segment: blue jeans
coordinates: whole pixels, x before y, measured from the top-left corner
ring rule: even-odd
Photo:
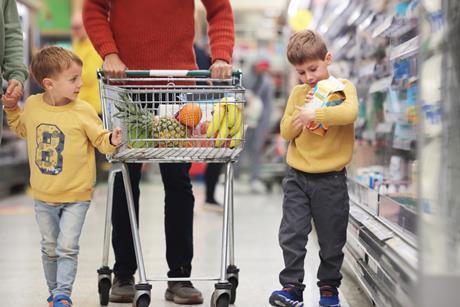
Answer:
[[[62,294],[70,297],[77,270],[77,259],[79,251],[79,239],[85,218],[90,202],[85,202],[54,204],[50,204],[35,199],[35,208],[36,218],[40,231],[42,239],[41,244],[42,259],[44,271],[50,293],[54,296]]]

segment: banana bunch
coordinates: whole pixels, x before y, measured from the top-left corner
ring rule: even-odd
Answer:
[[[228,147],[233,148],[239,145],[243,136],[242,114],[240,105],[225,97],[218,103],[214,104],[212,120],[207,129],[207,138],[216,138],[215,145],[217,147],[222,147],[226,141],[225,138],[232,138]]]

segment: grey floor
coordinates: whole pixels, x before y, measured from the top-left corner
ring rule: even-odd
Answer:
[[[277,232],[281,215],[282,194],[279,189],[272,194],[258,195],[249,192],[245,184],[235,183],[235,217],[236,263],[241,271],[235,307],[268,306],[268,297],[272,290],[279,288],[277,273],[282,269],[282,254],[277,242]],[[46,306],[47,291],[41,265],[39,244],[40,236],[35,222],[31,198],[25,194],[10,197],[0,200],[0,306]],[[99,185],[96,190],[93,203],[88,213],[80,244],[81,246],[78,273],[73,292],[74,306],[94,307],[99,305],[97,290],[97,276],[96,271],[101,262],[105,209],[106,185]],[[163,228],[163,191],[160,179],[154,176],[152,182],[141,184],[141,203],[140,234],[148,278],[162,277],[166,274],[167,268],[164,255],[165,251]],[[194,235],[195,239],[195,253],[193,267],[195,276],[218,276],[220,261],[222,215],[216,212],[209,212],[202,208],[204,188],[202,184],[194,183],[196,202]],[[318,264],[318,248],[314,233],[311,234],[306,262],[306,290],[304,294],[305,306],[316,306],[319,298],[315,277]],[[343,306],[368,307],[369,304],[358,287],[345,271],[341,295]],[[163,296],[165,288],[165,282],[153,283],[151,306],[163,307],[176,305],[164,301]],[[208,306],[214,286],[212,282],[194,282],[204,295],[206,301],[202,306]],[[218,185],[218,199],[222,199],[223,185]],[[130,306],[130,304],[112,304],[108,306]]]

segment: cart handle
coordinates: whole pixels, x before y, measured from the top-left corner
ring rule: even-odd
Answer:
[[[187,77],[204,78],[208,78],[212,75],[210,70],[125,70],[126,77],[133,77],[131,78],[140,77],[138,78],[147,77]],[[232,76],[240,78],[242,73],[240,69],[236,69],[232,71]],[[99,77],[104,77],[104,73],[102,69],[98,69],[97,73]]]

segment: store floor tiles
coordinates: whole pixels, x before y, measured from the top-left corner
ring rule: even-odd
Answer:
[[[264,195],[254,195],[245,190],[245,184],[235,186],[235,240],[236,263],[240,270],[236,307],[268,306],[268,297],[272,290],[279,288],[278,273],[282,268],[282,255],[277,240],[277,233],[280,221],[282,197],[281,192]],[[47,291],[41,265],[39,242],[40,238],[33,211],[31,199],[24,194],[0,200],[0,286],[0,306],[46,306]],[[97,270],[101,264],[106,191],[106,185],[99,185],[95,191],[94,200],[88,213],[81,240],[78,273],[73,292],[74,306],[91,307],[99,306],[97,287]],[[163,225],[163,189],[159,178],[153,178],[153,182],[141,184],[141,204],[140,233],[146,268],[148,278],[163,277],[167,271]],[[202,184],[194,183],[194,189],[196,200],[194,239],[195,247],[193,265],[194,276],[218,276],[220,261],[222,215],[216,212],[209,212],[202,208],[204,189]],[[312,232],[306,262],[306,289],[304,296],[306,307],[316,306],[319,298],[316,282],[316,270],[319,262],[316,235]],[[176,305],[164,301],[165,282],[154,282],[153,286],[151,307],[171,307]],[[208,306],[214,286],[212,282],[195,282],[196,286],[202,291],[205,299],[203,306]],[[357,288],[345,274],[342,299],[343,306],[349,307],[346,296],[350,288]],[[112,307],[132,306],[129,304],[118,304],[110,303]],[[217,193],[223,194],[223,187],[219,184]],[[352,307],[367,307],[367,305],[355,303]]]

